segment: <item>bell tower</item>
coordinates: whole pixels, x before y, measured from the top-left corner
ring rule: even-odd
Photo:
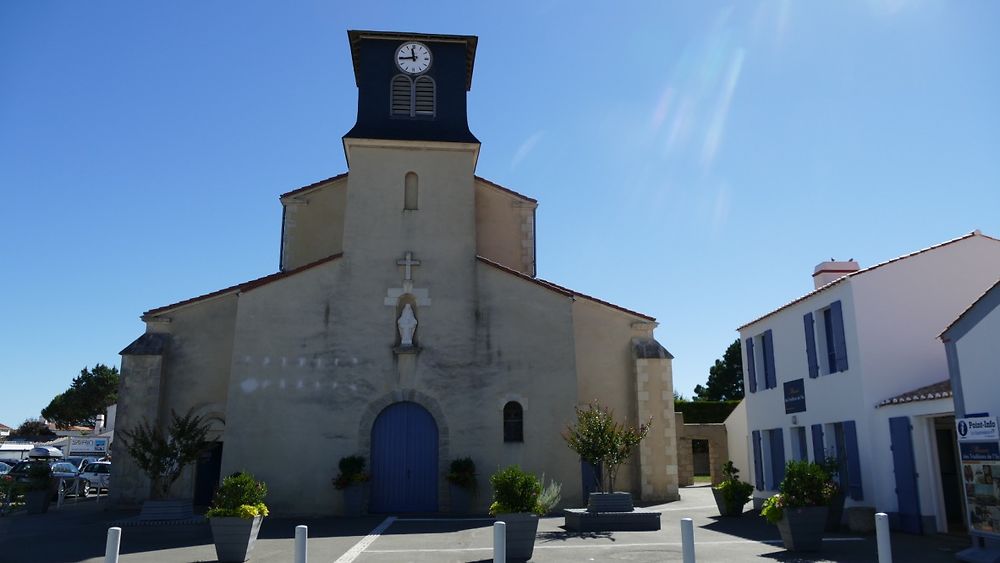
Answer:
[[[371,31],[348,31],[358,95],[357,123],[343,138],[348,139],[369,139],[479,143],[468,127],[466,95],[471,88],[474,60],[478,38],[474,36]]]

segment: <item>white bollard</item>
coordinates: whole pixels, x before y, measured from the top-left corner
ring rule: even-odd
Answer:
[[[121,530],[121,527],[110,527],[108,531],[106,544],[105,563],[118,563],[119,559],[119,554]]]
[[[495,522],[493,528],[493,559],[494,563],[506,563],[506,537],[505,522]]]
[[[58,481],[57,488],[58,486],[57,495],[57,508],[61,508],[63,504],[65,497],[65,492],[66,494],[63,478],[60,477]]]
[[[695,554],[693,518],[681,518],[681,535],[682,543],[683,563],[696,563]]]
[[[298,525],[295,529],[295,563],[307,563],[308,559],[307,541],[308,535],[308,527],[304,525]]]
[[[875,514],[875,522],[877,542],[878,563],[892,563],[892,558],[888,515],[882,512]]]

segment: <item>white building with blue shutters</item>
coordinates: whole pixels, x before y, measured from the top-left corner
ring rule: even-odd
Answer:
[[[755,506],[777,491],[787,460],[820,460],[834,456],[841,462],[839,479],[847,497],[846,506],[872,506],[891,515],[895,527],[914,532],[944,531],[961,525],[961,500],[955,455],[953,409],[945,354],[936,337],[973,300],[1000,277],[1000,241],[977,232],[863,269],[855,262],[823,262],[814,271],[814,290],[738,328],[743,344],[750,468],[748,475],[755,485]]]

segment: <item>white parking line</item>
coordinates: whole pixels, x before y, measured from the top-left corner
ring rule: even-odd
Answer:
[[[623,544],[614,543],[604,544],[569,545],[536,545],[534,549],[580,549],[603,548],[632,548],[655,547],[681,546],[681,542],[658,542]],[[490,551],[492,547],[464,548],[416,549],[396,549],[368,550],[367,553],[374,554],[384,554],[418,552],[422,553],[455,552]],[[740,540],[697,541],[695,545],[719,545],[752,543],[781,544],[782,540],[747,540]],[[824,538],[823,542],[864,541],[864,538],[856,537],[846,538]]]
[[[335,561],[335,563],[351,563],[387,529],[388,529],[397,518],[394,516],[390,516],[383,521],[367,535]]]
[[[469,518],[398,518],[396,522],[450,522],[495,521],[495,518],[480,517],[480,518],[471,517]]]

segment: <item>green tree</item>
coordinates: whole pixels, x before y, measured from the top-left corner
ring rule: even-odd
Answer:
[[[121,432],[126,449],[137,465],[152,481],[154,498],[167,498],[172,484],[177,480],[185,466],[195,461],[205,446],[204,442],[209,428],[208,422],[190,412],[181,417],[171,410],[172,419],[166,434],[145,419],[132,429]]]
[[[48,441],[56,438],[56,435],[51,431],[43,420],[37,418],[33,419],[28,418],[19,427],[12,431],[9,437],[10,440],[22,440],[34,442],[39,441]]]
[[[117,368],[98,363],[91,371],[85,367],[73,381],[66,391],[55,396],[49,404],[41,412],[42,416],[63,428],[76,425],[93,426],[96,422],[97,415],[104,414],[109,406],[116,403],[120,376]]]
[[[709,375],[706,387],[698,384],[695,388],[695,400],[717,401],[732,400],[738,400],[744,398],[744,389],[741,346],[740,340],[736,339],[726,350],[721,360],[717,359],[714,364],[709,370]]]
[[[576,407],[577,421],[562,434],[569,447],[579,455],[581,459],[596,467],[599,475],[604,475],[605,482],[598,483],[603,492],[613,492],[615,479],[619,468],[632,454],[635,448],[647,434],[652,423],[652,418],[638,427],[631,427],[624,424],[615,422],[612,410],[607,407],[602,407],[599,402],[593,401],[586,410]]]

